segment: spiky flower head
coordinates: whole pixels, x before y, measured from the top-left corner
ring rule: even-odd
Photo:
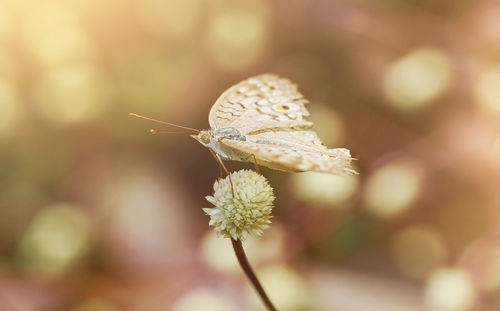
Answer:
[[[223,179],[217,180],[214,184],[214,194],[205,198],[216,207],[212,208],[203,208],[203,211],[210,216],[209,226],[213,226],[218,236],[229,237],[234,239],[245,240],[249,234],[261,235],[264,229],[268,228],[271,222],[271,214],[274,198],[273,189],[269,184],[265,177],[251,170],[241,170],[230,174],[234,189],[234,196],[229,176]]]

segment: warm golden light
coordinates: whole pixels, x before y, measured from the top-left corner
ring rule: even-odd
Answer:
[[[171,0],[167,1],[159,0],[145,0],[135,3],[139,7],[135,12],[140,20],[150,33],[163,37],[181,39],[192,34],[199,20],[200,10],[200,4],[203,2],[199,0]]]
[[[411,203],[416,199],[420,191],[420,185],[421,181],[419,172],[413,164],[402,162],[395,162],[386,165],[380,168],[371,175],[368,180],[364,196],[365,203],[369,211],[380,217],[390,217],[395,216],[410,207]]]
[[[180,60],[174,62],[170,59],[147,47],[143,47],[130,51],[121,51],[113,61],[113,69],[116,79],[117,89],[117,96],[120,102],[129,109],[143,113],[153,111],[163,111],[167,110],[171,104],[172,88],[175,84]]]
[[[309,202],[315,202],[324,204],[328,206],[342,208],[341,204],[343,203],[355,194],[358,183],[358,175],[342,176],[311,172],[302,173],[293,175],[293,184],[295,192],[294,193],[300,198]]]
[[[332,148],[339,145],[344,134],[344,125],[342,120],[338,113],[329,106],[320,104],[320,103],[308,106],[308,109],[312,115],[308,118],[314,123],[314,129],[323,142],[327,147]]]
[[[8,11],[4,6],[0,4],[0,39],[7,36],[12,28],[11,16],[10,15]]]
[[[404,229],[396,233],[392,238],[390,252],[395,263],[405,275],[413,278],[420,279],[424,278],[433,270],[445,262],[447,255],[446,246],[441,236],[435,230],[422,226],[412,226]]]
[[[481,72],[476,82],[475,86],[475,90],[480,103],[483,109],[500,117],[500,67],[495,67]]]
[[[432,47],[422,47],[412,51],[398,60],[388,68],[383,81],[383,90],[390,104],[395,108],[403,111],[416,109],[428,104],[447,89],[452,79],[452,64],[448,55],[439,49]]]
[[[495,311],[499,309],[500,277],[500,89],[500,1],[393,1],[139,0],[0,0],[0,310],[129,311],[170,310],[256,311],[265,309],[238,263],[230,239],[216,237],[210,225],[225,233],[229,218],[233,234],[243,237],[242,232],[258,233],[267,223],[246,222],[243,232],[240,219],[260,217],[258,209],[244,215],[225,203],[255,198],[251,191],[242,197],[228,183],[215,211],[204,197],[212,193],[212,181],[227,174],[205,149],[181,128],[211,130],[215,150],[250,162],[222,161],[229,172],[254,168],[251,153],[261,162],[266,160],[308,169],[319,163],[312,154],[321,143],[312,136],[294,135],[301,130],[314,130],[327,148],[349,148],[356,176],[287,172],[261,167],[262,175],[269,179],[276,198],[270,226],[259,239],[251,236],[242,243],[249,261],[278,310],[393,311]],[[261,79],[224,91],[240,81],[267,73],[274,74],[294,84]],[[229,217],[216,216],[224,207]],[[209,111],[223,93],[225,98]]]
[[[91,231],[91,224],[86,214],[77,206],[62,203],[50,206],[43,209],[38,213],[30,225],[22,239],[19,250],[19,255],[20,263],[25,270],[30,273],[51,276],[57,275],[63,272],[78,260],[84,256],[90,245]]]
[[[110,103],[111,99],[111,88],[103,73],[94,65],[86,64],[80,65],[58,67],[48,71],[44,74],[38,82],[35,98],[38,110],[45,117],[49,120],[59,123],[70,123],[87,121],[99,117],[106,109]]]
[[[209,53],[215,63],[224,68],[232,70],[243,68],[252,64],[259,58],[265,47],[267,24],[266,19],[260,14],[253,13],[248,11],[227,11],[214,16],[209,26],[206,41],[206,46]]]
[[[82,27],[77,13],[69,7],[61,4],[58,5],[51,2],[38,2],[35,7],[26,12],[27,16],[23,19],[22,32],[22,39],[26,51],[32,55],[41,65],[50,66],[57,64],[63,64],[93,60],[95,53],[95,48],[91,39]]]
[[[469,276],[464,270],[457,268],[442,268],[435,271],[428,280],[425,291],[425,302],[429,310],[444,311],[463,311],[470,310],[476,299],[476,291]]]

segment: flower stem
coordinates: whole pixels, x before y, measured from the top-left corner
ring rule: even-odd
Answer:
[[[262,300],[266,307],[270,311],[277,311],[277,310],[272,303],[266,293],[255,274],[249,263],[241,242],[240,239],[236,240],[230,237],[235,253],[240,265]]]

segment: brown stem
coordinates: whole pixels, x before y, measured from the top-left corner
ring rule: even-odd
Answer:
[[[277,311],[277,310],[272,303],[266,293],[255,274],[249,263],[243,248],[241,241],[230,238],[237,258],[241,267],[252,284],[265,305],[269,311]]]

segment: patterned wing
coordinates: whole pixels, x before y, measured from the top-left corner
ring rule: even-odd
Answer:
[[[218,99],[211,109],[209,116],[209,122],[212,129],[217,129],[225,127],[233,127],[239,130],[241,134],[246,134],[257,131],[273,128],[310,128],[313,124],[303,118],[310,114],[304,106],[307,102],[297,90],[296,85],[287,80],[271,74],[264,74],[243,81],[233,86],[224,92]]]
[[[249,155],[253,154],[257,160],[258,164],[274,169],[297,172],[310,171],[314,171],[335,174],[357,174],[350,166],[352,159],[348,150],[343,148],[331,149],[326,148],[320,141],[315,132],[306,130],[291,131],[267,132],[254,135],[249,135],[247,141],[239,141],[227,139],[222,139],[221,143],[233,149],[236,149]],[[250,162],[253,160],[251,156],[246,160]]]

